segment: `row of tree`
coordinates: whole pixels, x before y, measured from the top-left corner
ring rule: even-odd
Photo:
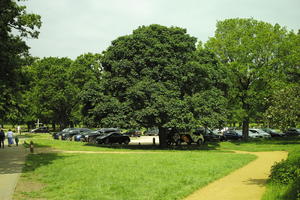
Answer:
[[[180,130],[188,130],[201,126],[214,128],[223,126],[229,123],[242,123],[244,137],[248,136],[249,122],[264,122],[280,128],[299,125],[300,109],[300,35],[279,26],[251,19],[229,19],[217,22],[215,35],[204,44],[188,34],[185,29],[177,27],[167,27],[159,25],[142,26],[134,30],[132,34],[120,37],[113,41],[106,51],[98,54],[82,54],[75,59],[51,57],[39,59],[28,56],[28,48],[22,40],[24,36],[38,37],[35,29],[41,26],[40,16],[26,13],[24,8],[11,1],[6,0],[7,7],[1,5],[1,41],[0,45],[1,57],[1,83],[0,110],[2,123],[9,122],[15,124],[26,123],[31,126],[36,119],[60,128],[80,124],[91,127],[120,127],[125,128],[158,127],[160,131],[160,144],[165,143],[167,129],[171,127]],[[12,34],[12,28],[19,30],[20,34],[16,36]],[[25,47],[20,49],[19,42]]]

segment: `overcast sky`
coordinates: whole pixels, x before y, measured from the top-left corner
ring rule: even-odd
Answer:
[[[175,26],[186,28],[189,34],[198,38],[198,40],[205,42],[210,37],[214,36],[215,26],[217,21],[229,18],[247,18],[251,17],[273,24],[277,23],[295,31],[300,29],[300,0],[28,0],[25,4],[27,7],[27,11],[41,15],[43,24],[40,33],[39,39],[31,39],[26,42],[31,48],[30,52],[33,56],[44,57],[50,56],[61,57],[69,57],[73,59],[82,54],[87,52],[100,53],[110,45],[112,40],[116,39],[117,37],[130,34],[135,29],[142,25],[159,24],[167,26]]]

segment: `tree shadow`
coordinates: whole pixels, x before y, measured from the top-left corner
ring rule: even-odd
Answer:
[[[254,139],[250,139],[246,141],[240,140],[236,140],[228,141],[236,145],[248,144],[263,145],[285,145],[296,144],[300,144],[300,137],[277,137],[273,138],[265,138],[267,139],[260,138]]]
[[[264,187],[267,181],[267,179],[249,179],[245,182],[247,182],[247,184],[252,185],[257,185],[263,187]]]
[[[67,156],[57,153],[40,153],[38,154],[30,154],[27,156],[25,165],[22,172],[29,172],[33,171],[42,166],[44,166],[52,164],[54,160],[61,159],[72,156],[73,155],[69,155]]]
[[[220,146],[219,142],[207,142],[209,143],[201,144],[202,145],[192,144],[188,145],[188,144],[175,145],[171,145],[164,147],[159,146],[161,145],[145,144],[131,144],[127,145],[113,144],[98,144],[98,145],[86,143],[85,146],[91,146],[102,147],[106,148],[117,149],[138,150],[176,150],[183,151],[202,150],[217,150]]]

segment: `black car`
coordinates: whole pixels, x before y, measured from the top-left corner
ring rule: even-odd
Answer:
[[[128,144],[130,142],[130,138],[127,136],[125,136],[117,132],[113,132],[102,136],[98,136],[96,139],[97,144],[109,144],[116,143],[123,144],[121,143]]]
[[[281,137],[285,136],[285,134],[277,131],[274,129],[266,128],[261,129],[271,135],[271,137]]]
[[[242,135],[240,131],[235,131],[237,130],[229,129],[231,130],[226,130],[221,137],[222,142],[223,141],[230,140],[240,140],[242,139]]]
[[[122,135],[125,135],[131,137],[140,137],[142,133],[140,130],[136,129],[132,129],[130,130],[129,130]]]
[[[59,137],[63,136],[61,135],[67,133],[75,129],[76,128],[65,128],[67,129],[63,129],[62,131],[55,133],[52,134],[53,138],[55,139],[59,139]]]
[[[73,136],[80,134],[82,134],[86,132],[90,132],[91,130],[92,129],[84,128],[73,128],[73,129],[67,132],[61,134],[61,139],[64,140],[72,140]]]
[[[31,130],[30,132],[33,133],[49,133],[48,127],[46,127],[42,126],[44,127],[39,127]]]
[[[286,136],[300,136],[300,129],[298,128],[289,128],[285,133]]]
[[[122,131],[118,128],[103,128],[92,132],[90,132],[84,135],[83,141],[95,144],[97,143],[96,140],[97,137],[99,136],[103,136],[108,134],[114,132],[120,133]]]

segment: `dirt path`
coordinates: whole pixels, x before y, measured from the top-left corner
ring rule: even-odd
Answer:
[[[260,200],[265,190],[266,181],[270,172],[271,167],[274,163],[282,160],[287,158],[288,153],[279,151],[267,152],[242,152],[238,151],[235,153],[247,153],[256,155],[258,158],[247,165],[216,181],[202,188],[186,198],[185,200]]]
[[[4,149],[0,149],[0,200],[11,200],[18,180],[25,162],[25,158],[28,152],[23,146],[24,145],[21,145],[17,147],[16,146],[10,147],[5,146],[5,148]]]

